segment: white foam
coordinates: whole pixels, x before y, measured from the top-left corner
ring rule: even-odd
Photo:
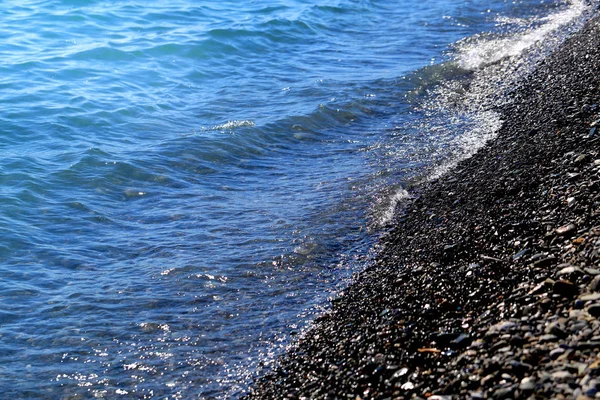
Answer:
[[[502,125],[502,121],[499,113],[492,111],[480,111],[470,116],[470,126],[465,133],[456,137],[450,145],[456,149],[456,155],[450,158],[444,163],[436,167],[433,171],[427,178],[429,180],[437,179],[443,175],[460,161],[472,156],[490,140],[494,138]]]
[[[565,25],[570,23],[583,14],[586,9],[584,1],[580,0],[576,0],[571,2],[567,8],[544,18],[540,19],[541,25],[525,32],[508,37],[477,41],[474,43],[465,43],[459,47],[459,53],[458,62],[461,67],[468,70],[476,70],[510,57],[514,57],[521,54],[544,39],[553,32]]]
[[[401,189],[396,190],[393,195],[389,198],[387,206],[383,209],[381,213],[377,219],[377,224],[380,226],[384,226],[391,222],[395,214],[395,211],[398,204],[399,203],[408,199],[412,198],[408,191],[403,188],[399,188]]]
[[[254,121],[250,120],[233,120],[225,123],[208,128],[204,128],[203,130],[208,131],[219,131],[230,130],[241,127],[250,127],[255,126],[255,125]]]
[[[437,179],[462,160],[473,155],[491,139],[495,137],[502,124],[499,113],[489,110],[511,100],[505,97],[508,88],[514,87],[515,83],[528,73],[534,61],[538,60],[551,49],[558,45],[564,36],[560,29],[574,22],[583,15],[587,8],[584,0],[572,0],[567,7],[546,17],[535,20],[534,28],[531,21],[504,19],[500,20],[501,24],[528,25],[529,29],[498,38],[480,36],[458,44],[456,59],[459,65],[463,68],[474,71],[468,90],[464,91],[459,82],[442,85],[428,103],[428,110],[451,115],[444,123],[448,125],[446,129],[454,127],[464,132],[445,143],[446,148],[453,149],[449,157],[445,157],[446,161],[434,169],[427,179]]]

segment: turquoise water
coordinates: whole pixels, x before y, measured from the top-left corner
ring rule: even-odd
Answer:
[[[367,260],[378,233],[383,232],[406,181],[474,147],[491,131],[481,133],[481,119],[450,115],[446,107],[432,105],[434,88],[444,82],[465,81],[491,63],[521,55],[529,34],[546,37],[564,22],[548,16],[565,15],[565,24],[582,13],[582,3],[484,0],[446,1],[289,0],[257,2],[221,1],[165,3],[61,0],[4,2],[0,14],[0,315],[0,384],[4,396],[16,398],[202,398],[239,396],[247,385],[289,342]]]

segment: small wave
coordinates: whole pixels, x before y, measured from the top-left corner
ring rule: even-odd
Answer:
[[[233,120],[225,123],[206,128],[200,129],[203,131],[225,131],[232,130],[237,128],[246,127],[255,127],[255,122],[251,120]]]
[[[572,2],[569,7],[559,12],[550,15],[540,20],[541,25],[516,35],[510,35],[509,37],[491,38],[481,40],[482,36],[473,42],[467,41],[458,46],[459,53],[458,62],[461,67],[468,70],[476,70],[498,62],[504,59],[517,56],[536,45],[558,29],[570,23],[583,14],[587,7],[583,1],[579,0]]]
[[[126,61],[131,59],[131,54],[125,51],[109,46],[104,45],[102,46],[96,46],[94,45],[84,49],[77,48],[75,53],[69,54],[71,59],[78,61],[91,61],[89,60],[105,62]]]
[[[441,164],[435,167],[427,179],[432,180],[439,178],[451,169],[460,161],[473,155],[490,140],[494,138],[502,125],[502,121],[499,113],[491,111],[486,111],[473,114],[469,116],[470,127],[466,129],[466,132],[458,136],[450,146],[453,150],[453,156],[449,157]]]
[[[401,187],[396,189],[388,196],[384,198],[379,206],[379,210],[375,210],[374,223],[379,227],[384,227],[391,223],[393,219],[396,214],[396,209],[399,203],[403,202],[412,198],[409,192]]]
[[[581,17],[585,16],[587,7],[583,1],[575,0],[568,7],[546,17],[524,23],[520,20],[515,22],[518,26],[513,34],[505,33],[501,36],[497,33],[478,35],[459,42],[456,47],[457,53],[447,65],[459,67],[444,72],[439,66],[440,80],[436,82],[437,75],[428,76],[425,71],[418,73],[427,76],[420,90],[426,94],[424,99],[417,92],[415,98],[418,110],[423,112],[422,118],[415,129],[430,131],[429,137],[431,151],[430,158],[435,166],[422,178],[432,180],[440,177],[462,160],[473,155],[491,139],[495,137],[502,124],[499,114],[492,110],[512,100],[507,95],[520,79],[526,76],[534,65],[566,38],[567,29],[580,22]],[[521,30],[524,24],[530,26],[526,31]],[[448,131],[457,133],[454,135],[443,134]]]

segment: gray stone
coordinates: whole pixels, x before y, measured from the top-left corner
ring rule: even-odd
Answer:
[[[536,383],[535,378],[531,377],[526,377],[521,380],[519,387],[520,390],[524,392],[530,392],[536,389],[535,388]]]
[[[600,299],[600,293],[592,293],[590,294],[585,294],[580,296],[579,299],[585,302],[590,301],[595,301]]]
[[[554,342],[558,340],[558,337],[552,334],[547,334],[540,337],[539,340],[540,343],[550,342]]]
[[[556,381],[565,381],[570,379],[574,377],[573,376],[569,371],[557,371],[552,373],[552,379]]]
[[[503,321],[494,325],[489,328],[488,333],[497,333],[502,331],[506,331],[517,326],[516,322],[510,321]]]
[[[581,269],[577,267],[573,266],[567,266],[558,271],[556,275],[560,277],[561,276],[569,275],[578,276],[584,275],[584,271]]]
[[[491,347],[491,352],[494,353],[498,352],[501,349],[505,347],[509,346],[508,342],[503,340],[501,340],[497,342]]]
[[[497,390],[493,393],[492,398],[495,400],[501,400],[505,399],[512,398],[513,393],[515,388],[511,387],[507,387],[509,388],[501,388]]]
[[[589,275],[595,276],[600,275],[600,270],[595,268],[584,268],[584,272]]]
[[[577,227],[573,224],[566,224],[556,229],[556,233],[561,236],[567,236],[575,232],[576,228]]]
[[[580,320],[573,323],[570,327],[570,331],[575,333],[581,331],[589,326],[588,322],[584,320]]]
[[[525,255],[529,253],[530,251],[530,249],[524,249],[520,251],[513,255],[513,261],[516,261],[521,258]]]
[[[572,346],[576,349],[581,350],[587,350],[600,349],[600,341],[581,341]]]
[[[594,278],[588,286],[591,291],[600,291],[600,275],[598,275],[594,277]]]

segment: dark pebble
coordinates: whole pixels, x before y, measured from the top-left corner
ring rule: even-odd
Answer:
[[[567,297],[572,297],[579,294],[579,289],[576,285],[569,281],[563,280],[559,280],[554,283],[553,292],[562,296]]]
[[[556,262],[556,258],[552,257],[547,257],[538,260],[533,263],[533,267],[536,268],[544,268],[554,264]]]
[[[597,318],[600,317],[600,304],[591,304],[586,310],[590,315]]]

